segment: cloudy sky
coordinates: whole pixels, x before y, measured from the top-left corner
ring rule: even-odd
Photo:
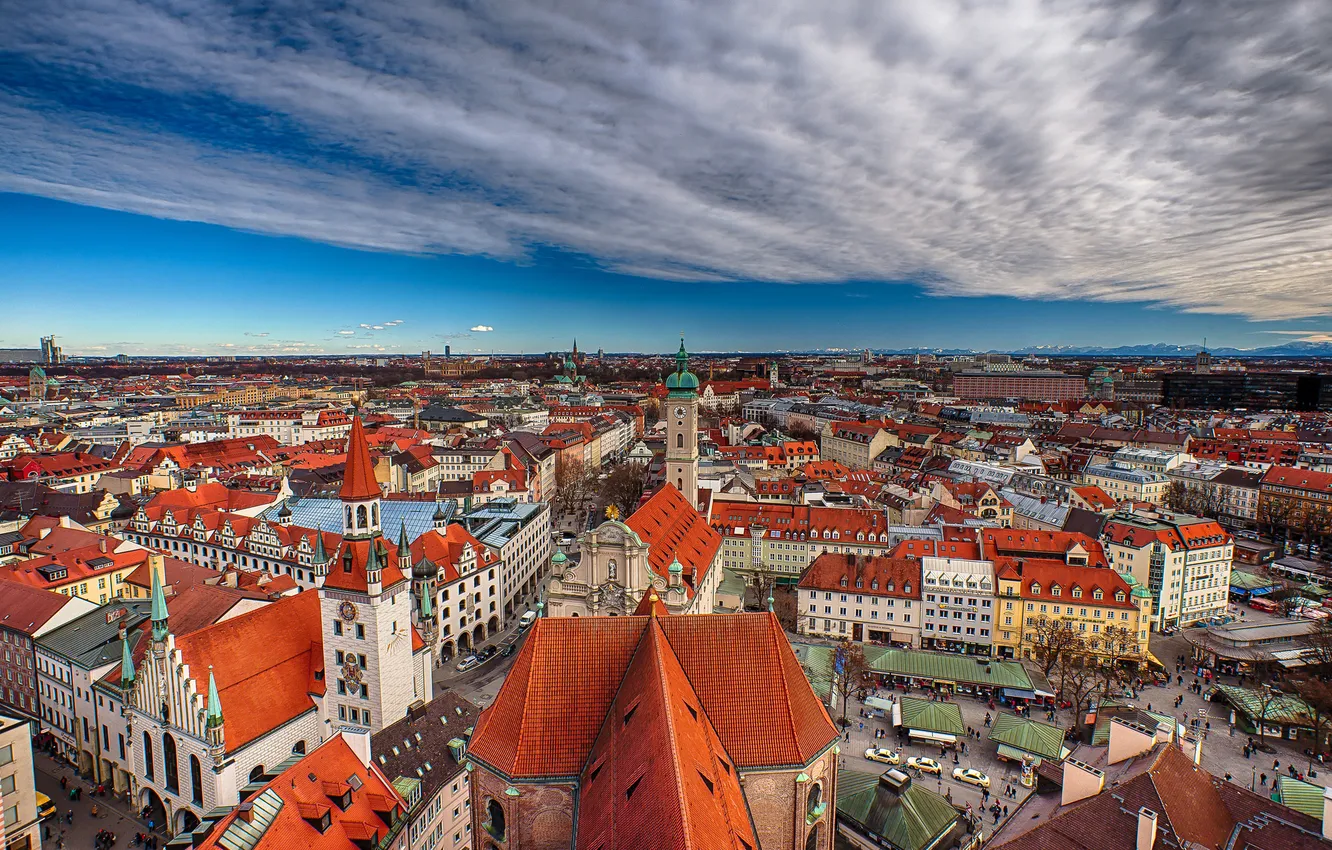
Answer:
[[[410,350],[418,347],[545,351],[577,333],[585,346],[628,349],[687,330],[702,348],[1154,342],[1213,342],[1248,347],[1332,333],[1332,4],[1322,0],[1053,0],[1049,2],[725,0],[604,3],[575,0],[224,3],[201,0],[0,0],[0,226],[0,291],[24,326],[63,334],[71,350]],[[31,344],[11,321],[0,345]]]

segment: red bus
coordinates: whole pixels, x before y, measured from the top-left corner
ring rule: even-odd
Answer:
[[[1271,613],[1278,611],[1278,604],[1268,599],[1260,598],[1256,598],[1249,601],[1249,606],[1256,610]]]

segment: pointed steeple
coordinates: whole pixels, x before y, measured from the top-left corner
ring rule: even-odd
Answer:
[[[401,525],[400,532],[397,543],[398,565],[400,570],[406,575],[410,576],[412,568],[412,555],[410,550],[410,546],[404,520]]]
[[[213,729],[222,726],[223,722],[222,709],[213,671],[213,665],[209,665],[209,675],[206,717],[206,728]]]
[[[433,588],[429,582],[423,584],[420,596],[420,614],[423,621],[430,621],[434,616],[434,602],[433,598],[434,592]]]
[[[374,475],[372,461],[359,416],[354,418],[351,430],[348,437],[347,458],[343,484],[339,495],[344,502],[377,499],[382,495]]]
[[[153,640],[157,642],[165,641],[169,630],[167,605],[159,571],[152,569],[151,600],[151,616]]]
[[[121,635],[122,648],[121,659],[121,683],[122,687],[127,687],[131,685],[135,679],[136,673],[132,658],[132,655],[128,638],[128,633],[122,630]]]
[[[315,565],[320,566],[328,563],[328,558],[324,544],[323,534],[322,530],[316,530],[316,542],[313,559]]]

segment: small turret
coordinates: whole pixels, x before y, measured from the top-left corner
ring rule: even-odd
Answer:
[[[153,570],[152,575],[151,594],[152,592],[151,611],[152,635],[155,646],[165,643],[169,630],[167,605],[159,571]]]
[[[119,637],[122,644],[120,672],[121,676],[121,687],[123,691],[127,692],[133,688],[136,675],[136,670],[134,665],[127,631],[122,626]]]
[[[277,518],[279,525],[286,526],[290,526],[292,521],[292,512],[288,500],[284,500],[282,506],[277,514]]]
[[[410,578],[412,574],[412,557],[404,520],[401,525],[400,530],[400,534],[397,543],[398,564],[399,568],[406,577]]]
[[[432,527],[437,530],[444,530],[447,525],[447,516],[443,509],[443,502],[437,500],[435,510],[432,519]]]
[[[673,588],[678,588],[682,586],[683,565],[679,561],[677,556],[668,567],[669,579],[669,586]]]
[[[209,665],[209,672],[208,691],[206,713],[206,736],[208,743],[209,752],[216,766],[221,764],[225,750],[224,721],[220,699],[216,684],[212,665]]]
[[[372,596],[378,596],[382,589],[382,566],[377,548],[378,539],[373,539],[368,543],[365,568],[366,574],[367,592]]]

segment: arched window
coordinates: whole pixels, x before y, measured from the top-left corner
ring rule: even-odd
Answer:
[[[376,527],[380,524],[380,518],[378,506],[377,504],[372,506],[372,510],[373,522]]]
[[[201,765],[199,758],[192,754],[190,757],[190,769],[191,779],[192,801],[197,805],[203,805],[203,795]]]
[[[249,781],[253,783],[261,780],[264,774],[264,766],[261,764],[257,764],[251,771],[249,775]]]
[[[805,846],[806,850],[818,850],[821,844],[821,831],[823,826],[823,822],[818,822],[813,827],[808,836]]]
[[[506,837],[506,826],[504,810],[500,804],[494,799],[488,799],[486,805],[486,811],[488,819],[482,826],[492,837],[499,841],[504,841]]]
[[[677,478],[677,489],[683,492],[683,478]]]
[[[345,525],[349,527],[352,525],[353,519],[352,507],[347,505],[346,510],[346,514]]]
[[[294,744],[292,750],[293,754],[298,754],[302,755],[306,754],[306,743],[303,739]]]
[[[821,784],[815,782],[810,789],[807,796],[807,816],[812,817],[816,817],[821,814],[822,793]]]
[[[145,771],[146,778],[151,781],[154,779],[154,757],[152,740],[148,732],[144,731],[143,736]]]
[[[361,505],[356,508],[356,529],[363,529],[368,527],[367,513],[365,505]]]
[[[684,448],[684,437],[683,433],[677,433],[677,448]]]
[[[163,733],[164,767],[164,784],[169,791],[178,792],[179,788],[176,744],[173,737],[168,733]]]

